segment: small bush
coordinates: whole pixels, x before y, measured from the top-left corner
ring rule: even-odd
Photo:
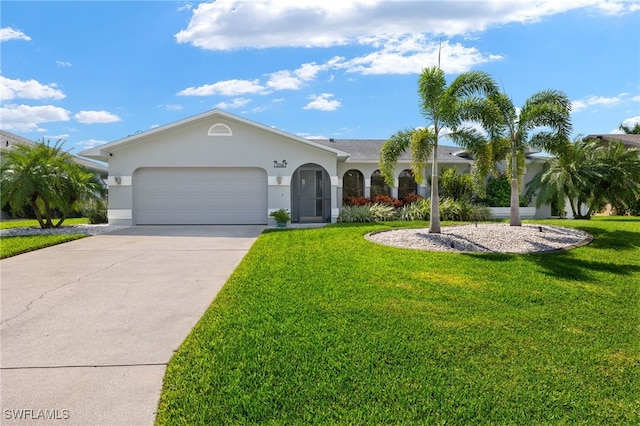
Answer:
[[[90,224],[101,224],[108,223],[107,207],[107,203],[104,199],[96,199],[87,201],[83,207],[83,215],[87,217]]]
[[[351,197],[345,202],[345,206],[365,206],[371,204],[371,200],[369,198],[365,197]]]
[[[429,220],[430,216],[430,201],[425,199],[421,199],[406,205],[399,209],[398,214],[400,220],[405,221],[425,220]]]
[[[337,221],[340,223],[342,223],[372,222],[370,205],[359,205],[355,204],[353,205],[345,205],[341,210],[338,216]]]
[[[389,206],[396,208],[400,208],[403,204],[399,199],[392,197],[384,195],[379,195],[374,197],[371,200],[371,204],[379,204]]]
[[[373,221],[376,222],[395,220],[397,217],[397,209],[393,206],[379,203],[375,203],[370,206],[370,210]]]
[[[395,220],[397,216],[396,210],[394,207],[382,204],[368,204],[366,205],[348,205],[343,207],[340,212],[337,220],[341,223],[372,222],[377,222]]]
[[[417,202],[416,201],[422,200],[425,198],[420,195],[414,194],[415,193],[411,193],[406,196],[401,201],[403,205],[404,206]]]

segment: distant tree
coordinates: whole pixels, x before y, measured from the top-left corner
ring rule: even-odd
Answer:
[[[620,130],[624,132],[626,134],[640,134],[640,123],[634,123],[633,127],[622,124],[620,124],[619,129]]]
[[[394,168],[401,155],[408,149],[411,153],[411,169],[417,183],[424,183],[427,163],[431,160],[432,173],[431,177],[430,216],[429,233],[441,233],[439,201],[437,151],[439,138],[445,129],[462,132],[459,138],[464,138],[466,129],[461,127],[465,118],[472,117],[483,97],[497,93],[497,87],[494,81],[487,73],[476,71],[461,73],[448,87],[443,70],[438,67],[428,67],[423,70],[419,78],[418,89],[422,114],[426,119],[429,127],[403,130],[396,132],[384,144],[381,150],[379,160],[381,173],[388,185],[395,185]]]
[[[82,202],[103,195],[104,189],[99,179],[87,169],[75,162],[69,153],[62,151],[61,140],[53,145],[44,142],[33,145],[20,144],[4,152],[0,169],[0,195],[9,205],[14,213],[22,214],[25,206],[30,206],[42,229],[60,227],[68,215]],[[56,212],[61,212],[58,218]]]

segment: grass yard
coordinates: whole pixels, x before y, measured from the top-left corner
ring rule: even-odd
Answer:
[[[64,235],[42,235],[22,236],[4,237],[0,238],[0,259],[2,259],[62,243],[86,237],[84,234],[68,234]],[[0,230],[21,227],[39,227],[38,222],[35,220],[14,220],[0,221]],[[62,226],[71,225],[84,224],[88,223],[88,219],[84,218],[66,219]]]
[[[596,236],[590,245],[567,252],[547,254],[463,254],[415,251],[382,246],[364,240],[363,234],[391,226],[417,226],[404,223],[352,225],[334,225],[324,228],[276,231],[263,233],[168,365],[156,423],[160,425],[197,424],[520,424],[640,424],[640,220],[628,218],[599,218],[588,221],[543,221],[539,222],[583,229]]]

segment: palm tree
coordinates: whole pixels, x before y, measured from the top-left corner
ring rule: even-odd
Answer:
[[[570,102],[567,96],[562,92],[554,90],[547,90],[536,93],[526,100],[524,106],[518,111],[509,97],[503,93],[493,94],[487,104],[481,105],[483,120],[488,131],[488,139],[498,147],[509,147],[506,157],[507,163],[507,172],[511,181],[510,220],[510,226],[521,226],[519,203],[519,188],[524,169],[526,151],[531,148],[543,150],[551,154],[556,154],[565,147],[572,128],[570,117]],[[493,157],[490,161],[494,161],[499,157]]]
[[[24,213],[25,206],[29,206],[36,217],[41,228],[51,228],[60,226],[70,211],[77,206],[78,201],[99,197],[103,194],[104,190],[98,179],[90,172],[73,161],[72,156],[66,152],[62,151],[62,144],[59,140],[55,145],[40,143],[33,145],[20,144],[9,150],[4,151],[0,171],[0,194],[4,202],[7,201],[14,213]],[[53,222],[55,209],[63,213],[55,226]]]
[[[532,181],[533,188],[539,190],[538,203],[556,202],[559,209],[565,209],[565,198],[569,203],[574,218],[587,219],[594,213],[603,209],[607,204],[611,204],[616,211],[627,211],[633,208],[640,195],[640,152],[636,149],[626,149],[622,143],[614,142],[603,145],[597,140],[589,140],[578,137],[572,142],[568,142],[555,158],[546,163],[542,171],[537,174]]]
[[[476,71],[461,73],[448,87],[443,70],[438,67],[428,67],[422,70],[419,80],[419,90],[421,111],[430,127],[401,130],[392,135],[384,144],[381,150],[379,160],[381,173],[388,185],[395,185],[394,168],[403,152],[410,150],[411,156],[411,169],[417,182],[422,184],[425,180],[424,171],[429,160],[431,160],[431,207],[429,233],[441,233],[438,185],[437,149],[440,135],[446,129],[452,129],[454,134],[459,130],[464,119],[473,116],[473,112],[478,110],[477,105],[483,101],[481,97],[497,93],[497,87],[494,81],[487,73]],[[466,133],[462,130],[460,138]]]
[[[583,204],[587,204],[590,191],[602,177],[601,172],[597,166],[593,156],[597,142],[584,140],[580,135],[571,142],[567,141],[565,147],[560,150],[557,155],[545,163],[542,170],[531,180],[530,187],[534,190],[538,191],[537,206],[547,203],[554,203],[559,211],[564,211],[567,200],[574,218],[582,218]]]

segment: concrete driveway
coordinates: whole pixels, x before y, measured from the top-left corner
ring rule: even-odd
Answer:
[[[0,291],[0,424],[153,425],[167,363],[265,226],[150,226],[128,228],[75,241],[6,259],[0,261],[1,286]]]

